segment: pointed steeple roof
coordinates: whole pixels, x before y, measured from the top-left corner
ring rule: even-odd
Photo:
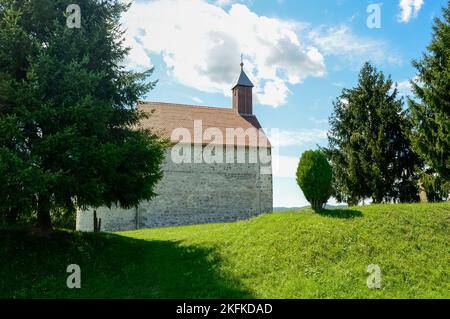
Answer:
[[[240,67],[241,65],[241,70],[240,74],[232,88],[233,89],[237,86],[243,86],[250,87],[254,87],[253,83],[250,80],[246,74],[243,69],[244,63],[243,65],[242,56],[241,58],[241,62]]]

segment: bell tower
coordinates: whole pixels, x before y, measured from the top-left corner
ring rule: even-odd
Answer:
[[[252,96],[252,90],[254,86],[248,77],[245,73],[243,69],[244,64],[243,63],[241,55],[241,65],[240,63],[241,69],[240,74],[232,88],[232,92],[233,110],[238,113],[244,115],[253,115]]]

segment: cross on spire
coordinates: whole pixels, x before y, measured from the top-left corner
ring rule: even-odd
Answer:
[[[241,70],[243,70],[244,63],[243,62],[243,55],[241,52],[241,60],[240,67],[241,65]]]

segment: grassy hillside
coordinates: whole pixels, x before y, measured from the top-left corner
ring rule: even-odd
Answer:
[[[157,298],[166,297],[211,298],[219,297],[230,298],[418,298],[438,297],[450,298],[450,203],[431,205],[381,205],[326,211],[321,214],[314,214],[309,209],[288,213],[272,213],[239,223],[204,225],[135,231],[118,234],[87,234],[58,232],[51,238],[35,238],[22,231],[2,231],[0,235],[0,297],[126,297]],[[80,264],[83,288],[76,290],[66,289],[66,267],[70,264]],[[367,276],[366,269],[369,264],[379,264],[382,272],[382,290],[369,290],[366,284]]]

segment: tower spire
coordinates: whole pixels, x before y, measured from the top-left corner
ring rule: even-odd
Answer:
[[[252,115],[253,108],[252,103],[252,89],[254,85],[252,83],[245,73],[243,69],[244,64],[243,61],[243,54],[241,54],[241,62],[240,64],[241,68],[240,73],[232,88],[233,94],[233,109],[240,114],[248,115]]]

